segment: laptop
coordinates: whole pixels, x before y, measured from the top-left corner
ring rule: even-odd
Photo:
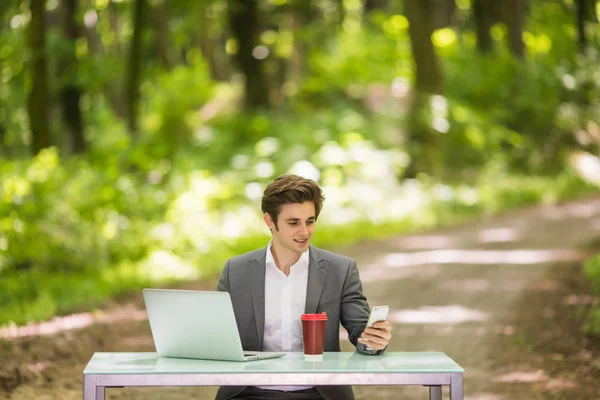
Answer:
[[[161,357],[166,357],[234,361],[247,361],[281,357],[286,353],[268,352],[243,351],[238,329],[229,293],[225,292],[159,289],[143,289],[143,296],[157,353]]]

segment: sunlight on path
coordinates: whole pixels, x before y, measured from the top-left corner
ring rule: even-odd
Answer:
[[[528,249],[518,250],[456,250],[439,250],[411,253],[392,253],[385,256],[376,263],[382,266],[395,268],[417,266],[431,264],[477,264],[484,265],[517,264],[522,265],[555,262],[560,262],[583,261],[591,255],[590,252],[572,249],[558,250],[532,250]]]
[[[393,238],[373,245],[350,249],[349,256],[357,258],[367,298],[373,304],[390,304],[389,319],[395,329],[390,347],[392,351],[443,351],[465,368],[465,400],[527,400],[589,398],[590,389],[585,389],[571,370],[561,370],[568,357],[560,352],[574,345],[552,342],[564,336],[565,328],[555,324],[554,316],[560,313],[560,307],[584,307],[594,301],[593,297],[581,292],[571,292],[571,283],[565,276],[573,277],[579,264],[593,254],[588,248],[600,235],[600,198],[589,201],[542,207],[421,234]],[[422,399],[428,397],[422,388],[355,388],[357,399],[378,398]],[[542,343],[550,347],[544,356],[535,351]],[[582,397],[568,397],[575,393],[587,393]],[[556,275],[561,269],[567,275]]]
[[[138,321],[147,320],[147,314],[145,310],[136,309],[133,305],[130,304],[121,308],[108,312],[84,313],[75,314],[63,317],[56,317],[49,321],[31,324],[24,326],[11,326],[0,329],[0,338],[8,340],[32,336],[45,336],[75,329],[80,329],[88,327],[97,323],[104,324],[109,324],[124,321]]]
[[[453,324],[474,321],[488,321],[488,314],[479,311],[468,309],[459,305],[452,305],[448,306],[435,307],[431,306],[424,306],[414,310],[406,310],[396,311],[389,314],[388,319],[390,322],[398,324]]]

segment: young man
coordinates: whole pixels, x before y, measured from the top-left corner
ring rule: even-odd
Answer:
[[[375,324],[373,328],[365,328],[370,310],[364,295],[356,263],[353,259],[317,248],[310,244],[322,206],[323,196],[320,188],[314,181],[294,175],[282,175],[267,186],[262,199],[262,208],[265,223],[272,232],[272,239],[267,247],[227,260],[218,284],[218,290],[230,293],[244,351],[303,351],[301,314],[327,312],[327,319],[324,351],[340,351],[339,336],[339,322],[347,330],[349,339],[360,353],[376,355],[384,351],[391,337],[391,325],[386,321]],[[352,388],[348,386],[275,386],[253,387],[220,387],[216,400],[235,399],[255,400],[260,399],[337,400],[354,399]]]

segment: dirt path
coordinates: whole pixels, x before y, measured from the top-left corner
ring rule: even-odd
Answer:
[[[371,304],[389,304],[393,311],[390,318],[394,325],[394,337],[389,349],[395,351],[444,351],[465,368],[465,400],[600,399],[600,343],[592,343],[582,333],[583,318],[592,299],[581,273],[581,261],[591,254],[590,246],[600,240],[600,198],[553,207],[535,208],[419,235],[399,237],[376,243],[366,243],[339,251],[356,258],[359,263],[366,293]],[[153,351],[153,346],[147,322],[143,318],[140,299],[136,298],[131,305],[113,306],[99,322],[88,327],[49,335],[0,341],[0,399],[80,399],[82,391],[82,369],[94,351]],[[107,389],[108,399],[188,399],[214,398],[215,388]],[[364,387],[355,389],[358,399],[426,399],[426,388]],[[215,283],[209,282],[193,287],[212,288]]]

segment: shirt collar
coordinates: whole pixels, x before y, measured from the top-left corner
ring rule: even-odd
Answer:
[[[267,267],[270,264],[276,268],[277,268],[271,249],[272,245],[272,240],[270,240],[267,247],[266,259],[266,263]],[[302,253],[298,261],[293,265],[297,265],[308,266],[309,264],[309,253],[310,249],[307,249],[306,251]]]

